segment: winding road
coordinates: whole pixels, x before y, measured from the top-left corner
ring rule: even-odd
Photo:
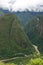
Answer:
[[[38,54],[40,54],[40,53],[37,46],[35,45],[33,45],[33,46]]]
[[[22,57],[12,57],[14,58],[6,59],[0,60],[1,62],[5,62],[17,59],[18,58],[24,58]],[[32,45],[35,49],[38,54],[40,54],[40,53],[37,46],[36,45]],[[32,56],[32,54],[30,55],[26,55],[25,53],[24,57],[28,57]],[[24,53],[20,53],[18,54],[22,54]]]

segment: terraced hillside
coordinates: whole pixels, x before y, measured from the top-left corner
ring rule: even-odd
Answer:
[[[33,44],[37,45],[40,52],[43,53],[43,15],[37,15],[31,19],[28,23],[25,28],[25,30],[28,36]]]
[[[23,28],[20,23],[20,22],[16,16],[12,14],[7,14],[5,15],[0,17],[0,58],[8,58],[16,56],[14,55],[18,53],[20,54],[21,53],[28,54],[32,54],[34,51],[34,49],[30,41],[23,30]]]

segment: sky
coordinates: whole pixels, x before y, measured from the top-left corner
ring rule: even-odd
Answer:
[[[12,11],[19,11],[17,10],[22,11],[23,11],[27,9],[31,9],[37,7],[39,5],[43,5],[43,0],[0,0],[0,8],[7,9],[11,10],[12,8]]]

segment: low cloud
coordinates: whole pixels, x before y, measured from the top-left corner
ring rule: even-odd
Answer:
[[[27,9],[31,10],[33,8],[37,7],[37,5],[43,5],[43,0],[0,0],[0,8],[8,9],[11,10],[12,8],[12,11],[23,11]]]

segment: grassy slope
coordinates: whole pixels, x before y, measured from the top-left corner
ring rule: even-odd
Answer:
[[[11,14],[7,14],[1,17],[0,18],[0,58],[3,58],[14,57],[16,53],[20,53],[31,54],[33,53],[34,49],[31,44],[31,43],[23,30],[23,29],[18,19],[15,15]]]
[[[28,24],[26,25],[25,30],[30,39],[32,43],[38,46],[40,52],[43,53],[43,15],[36,15],[36,16],[32,18]],[[39,19],[39,20],[38,21],[38,19]]]

